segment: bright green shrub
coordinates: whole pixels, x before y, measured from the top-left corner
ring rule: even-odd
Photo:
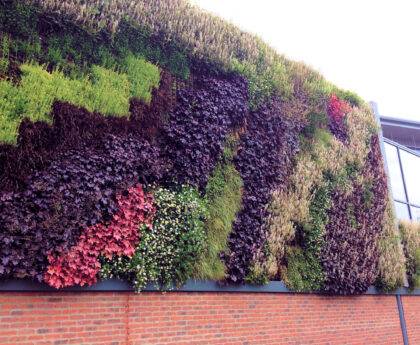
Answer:
[[[137,58],[132,55],[126,57],[124,65],[124,71],[127,73],[130,84],[130,88],[131,96],[144,100],[146,102],[150,103],[151,99],[151,92],[153,88],[158,88],[160,79],[160,75],[158,67],[152,64],[141,58]]]
[[[200,197],[198,191],[193,188],[184,186],[178,189],[170,190],[159,187],[153,192],[157,209],[151,230],[147,228],[140,229],[140,242],[132,259],[124,258],[119,258],[112,261],[104,260],[101,272],[102,277],[118,277],[126,279],[132,283],[137,291],[142,290],[148,282],[152,283],[167,289],[174,285],[180,285],[191,276],[194,267],[204,248],[205,240],[204,222],[207,215],[206,203]]]
[[[16,138],[16,129],[19,125],[20,119],[12,116],[17,113],[19,106],[14,86],[9,82],[5,80],[0,80],[0,100],[1,98],[0,107],[0,140],[9,143],[14,142]]]
[[[317,189],[314,193],[314,197],[309,207],[309,217],[308,222],[297,227],[296,241],[301,247],[291,247],[286,253],[287,268],[286,273],[286,283],[291,289],[299,291],[314,291],[322,289],[324,278],[323,269],[320,260],[320,256],[324,241],[325,227],[328,221],[328,217],[327,212],[331,205],[330,197],[332,184],[327,180],[324,186]]]
[[[298,292],[317,291],[321,290],[323,281],[323,272],[318,257],[315,256],[313,252],[309,251],[308,252],[301,248],[297,247],[288,247],[286,251],[287,261],[287,268],[285,276],[283,278],[288,288]]]
[[[241,191],[243,184],[241,177],[232,162],[234,154],[235,146],[234,141],[228,143],[221,162],[217,165],[209,179],[206,189],[206,195],[208,203],[208,218],[206,224],[206,246],[203,255],[196,268],[196,277],[206,279],[223,279],[225,276],[225,265],[219,258],[220,253],[227,250],[227,238],[232,229],[233,222],[237,213],[240,209],[242,195]]]
[[[6,35],[1,38],[0,45],[0,77],[1,77],[7,73],[9,66],[9,44],[10,46],[9,37]]]
[[[248,79],[249,87],[251,108],[255,108],[271,97],[274,93],[285,98],[289,98],[292,93],[292,84],[284,64],[279,58],[278,61],[269,67],[257,64],[253,64],[248,62],[241,62],[238,60],[233,60],[232,65],[233,70],[243,75]]]
[[[91,111],[95,110],[107,115],[112,115],[123,116],[128,114],[129,110],[129,100],[130,84],[128,76],[124,74],[120,74],[114,71],[98,66],[92,66],[92,93],[86,103],[91,104],[90,109],[87,107]],[[135,81],[138,83],[142,83],[142,81]],[[89,85],[88,81],[85,85]],[[73,101],[72,103],[78,104]]]

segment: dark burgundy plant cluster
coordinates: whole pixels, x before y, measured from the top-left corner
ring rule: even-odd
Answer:
[[[331,293],[352,294],[365,292],[374,282],[378,273],[377,268],[379,256],[377,245],[382,229],[382,221],[385,210],[388,193],[386,176],[384,171],[378,137],[374,135],[371,140],[371,148],[366,165],[361,173],[369,183],[364,185],[354,182],[352,193],[348,194],[338,189],[334,190],[331,197],[332,201],[332,206],[328,213],[329,222],[326,227],[325,244],[321,256],[321,260],[325,275],[325,290]]]
[[[204,190],[209,176],[221,155],[227,135],[236,128],[243,126],[248,109],[248,99],[247,84],[245,80],[238,76],[232,76],[228,79],[214,78],[206,76],[199,76],[193,80],[193,86],[179,91],[177,99],[178,103],[173,112],[169,114],[168,119],[163,131],[163,138],[165,142],[165,154],[173,160],[173,170],[172,174],[175,181],[190,184]]]
[[[0,243],[1,241],[0,254],[2,260],[0,264],[0,273],[5,276],[23,277],[28,276],[41,280],[47,264],[47,255],[55,254],[68,249],[76,243],[83,229],[102,222],[109,222],[119,209],[116,194],[124,191],[139,182],[146,183],[155,181],[166,167],[158,151],[146,141],[130,135],[119,137],[109,134],[96,143],[96,147],[78,147],[78,149],[59,154],[45,170],[34,172],[27,180],[27,186],[24,190],[15,192],[2,192],[0,202]]]
[[[284,183],[291,170],[294,156],[298,152],[300,127],[295,119],[287,117],[279,100],[275,99],[256,111],[249,114],[247,118],[247,126],[246,131],[241,137],[239,148],[235,161],[235,165],[244,182],[244,190],[241,209],[233,225],[233,230],[228,240],[230,250],[222,255],[228,271],[228,280],[235,282],[243,282],[249,273],[250,266],[255,259],[257,254],[266,242],[267,236],[264,223],[268,215],[266,208],[273,190]]]

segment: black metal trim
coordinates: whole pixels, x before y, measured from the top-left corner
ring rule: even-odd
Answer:
[[[400,295],[397,294],[396,297],[399,315],[400,323],[403,339],[403,341],[404,345],[409,345],[408,335],[407,331],[405,318],[402,300]]]
[[[405,176],[404,171],[402,164],[400,153],[400,149],[398,147],[397,149],[397,153],[400,170],[403,183],[404,191],[408,205],[410,202],[408,195],[408,190],[406,184]],[[408,211],[410,219],[413,219],[411,212],[411,208],[409,207],[408,206]]]
[[[381,124],[391,126],[407,128],[418,130],[420,130],[420,122],[393,117],[385,116],[379,116],[379,117]]]
[[[388,144],[396,147],[399,149],[400,149],[417,157],[420,157],[420,153],[417,152],[411,149],[406,146],[403,145],[388,138],[383,137],[383,141]]]
[[[83,287],[77,286],[60,289],[53,288],[46,284],[26,279],[13,279],[0,282],[0,292],[133,292],[134,290],[127,282],[116,279],[110,279],[101,281],[89,287]],[[165,289],[165,291],[184,292],[221,292],[244,293],[284,293],[325,295],[325,293],[315,292],[296,292],[288,289],[282,281],[271,281],[267,284],[263,285],[241,284],[236,285],[228,284],[222,284],[216,281],[202,280],[194,280],[190,279],[183,286],[170,289]],[[387,292],[381,291],[372,286],[363,295],[403,295],[420,296],[420,289],[410,290],[405,288],[401,288],[393,292]],[[142,291],[147,292],[154,292],[161,291],[158,286],[150,284]]]

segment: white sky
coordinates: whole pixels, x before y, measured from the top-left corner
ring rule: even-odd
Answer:
[[[337,86],[355,91],[367,101],[376,101],[381,115],[397,117],[420,121],[420,0],[255,0],[190,0],[195,4],[229,20],[243,29],[257,34],[277,50],[292,59],[305,62],[320,72]]]

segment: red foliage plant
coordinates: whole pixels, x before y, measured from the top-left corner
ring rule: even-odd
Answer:
[[[340,140],[344,142],[347,138],[346,130],[344,124],[344,118],[351,110],[351,105],[347,101],[339,99],[334,93],[330,97],[328,105],[328,113],[330,120],[330,129],[333,134]]]
[[[141,223],[151,228],[155,209],[152,195],[144,192],[140,184],[131,188],[127,191],[117,196],[118,211],[107,224],[97,224],[87,228],[80,237],[76,245],[70,248],[70,250],[57,257],[53,255],[48,256],[49,265],[44,275],[44,281],[53,287],[58,288],[75,285],[93,285],[97,280],[97,274],[100,269],[99,255],[102,255],[110,259],[114,256],[132,256],[139,241],[139,227]]]

